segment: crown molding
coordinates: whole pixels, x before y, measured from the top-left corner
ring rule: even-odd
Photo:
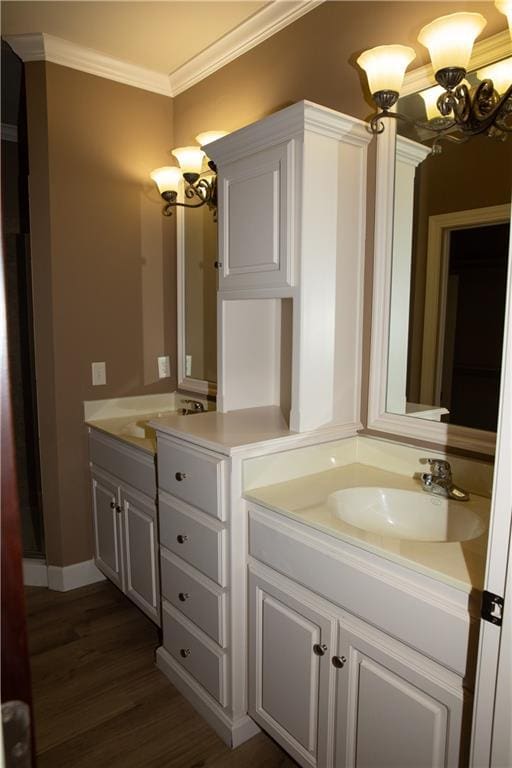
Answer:
[[[39,61],[47,61],[68,67],[128,85],[167,96],[172,95],[168,76],[149,69],[128,63],[106,55],[98,51],[72,43],[64,39],[43,33],[27,34],[6,36],[5,39],[14,51],[24,62]]]
[[[17,55],[25,62],[44,60],[128,85],[171,97],[177,95],[248,51],[321,4],[325,0],[294,0],[284,3],[275,0],[186,63],[168,75],[122,61],[97,51],[45,33],[24,34],[5,36],[5,39]]]
[[[291,2],[282,3],[275,0],[247,20],[180,67],[169,74],[172,95],[176,96],[264,41],[321,4],[325,0],[295,0]]]
[[[475,44],[473,50],[470,62],[468,68],[469,72],[489,64],[512,55],[512,41],[510,32],[506,30],[502,32],[487,38]],[[436,85],[432,66],[430,62],[429,64],[417,68],[406,74],[400,96],[403,97]]]

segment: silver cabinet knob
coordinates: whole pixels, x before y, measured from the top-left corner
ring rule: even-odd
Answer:
[[[327,651],[327,646],[325,643],[317,644],[319,643],[315,644],[314,643],[313,650],[314,654],[318,656],[324,656],[326,651]]]
[[[187,535],[184,535],[181,534],[177,535],[176,539],[178,543],[182,544],[189,540]]]
[[[115,501],[113,499],[110,503],[110,508],[112,509],[116,509],[116,505],[117,506]]]
[[[218,261],[215,261],[214,264],[214,268],[218,270],[219,269],[222,267],[222,262]]]
[[[118,514],[122,512],[122,507],[118,505],[116,507],[116,511]]]
[[[343,668],[347,660],[346,657],[342,656],[333,656],[332,659],[332,663],[335,668],[339,669]]]
[[[189,593],[180,592],[178,596],[180,601],[183,602],[185,602],[190,597]]]
[[[190,657],[190,649],[187,649],[183,648],[181,649],[180,650],[180,656],[183,658],[187,658],[189,655]]]
[[[177,481],[181,481],[185,480],[187,476],[186,473],[180,472],[176,472],[175,475],[175,477]]]

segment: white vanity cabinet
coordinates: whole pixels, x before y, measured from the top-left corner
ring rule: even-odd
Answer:
[[[336,623],[332,615],[323,612],[310,601],[304,602],[301,595],[293,595],[284,581],[274,577],[266,578],[257,572],[249,572],[249,611],[250,621],[249,644],[249,714],[302,765],[324,767],[328,765],[327,746],[327,730],[330,692],[333,688],[328,660],[328,651],[332,647]]]
[[[94,529],[95,561],[98,568],[156,623],[160,626],[160,599],[155,469],[153,456],[91,429],[89,435],[90,464]]]
[[[363,584],[361,588],[368,592],[366,601],[359,592],[360,575],[355,568],[350,572],[319,535],[301,536],[300,525],[284,523],[259,508],[250,509],[249,621],[250,631],[249,676],[249,712],[259,725],[271,734],[302,766],[345,768],[444,766],[458,768],[461,754],[462,718],[468,695],[463,688],[468,651],[460,637],[452,638],[445,622],[450,606],[436,606],[438,617],[435,632],[446,646],[451,645],[451,670],[435,656],[435,648],[422,612],[434,595],[411,584],[417,607],[407,606],[406,624],[420,625],[423,643],[400,629],[403,616],[393,614],[401,602],[400,588],[385,584],[389,597],[395,591],[395,600],[385,599],[388,621],[384,632],[377,603],[381,602],[378,571],[373,568],[373,583]],[[346,595],[351,592],[355,595],[354,612],[345,611]],[[319,553],[332,559],[331,572]],[[314,577],[322,572],[329,587]]]
[[[233,647],[233,617],[231,572],[231,526],[229,516],[229,489],[230,459],[226,456],[158,431],[158,466],[161,576],[162,580],[162,646],[157,651],[157,665],[227,742],[235,746],[259,730],[247,716],[241,703],[240,674],[234,658],[241,649]]]

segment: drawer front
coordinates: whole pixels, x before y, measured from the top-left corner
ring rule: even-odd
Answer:
[[[225,460],[212,455],[199,452],[159,437],[158,442],[158,475],[159,487],[173,495],[211,515],[220,519],[225,519],[223,499],[223,487]]]
[[[163,646],[181,666],[189,672],[224,708],[227,704],[227,669],[225,652],[215,646],[213,642],[195,632],[190,624],[180,617],[179,613],[165,601],[163,601]]]
[[[221,646],[226,647],[227,639],[226,618],[226,592],[189,567],[162,547],[161,552],[161,588],[163,597]]]
[[[159,494],[160,544],[165,547],[193,566],[223,587],[227,586],[226,568],[226,529],[218,522],[189,507],[178,500]]]
[[[154,461],[154,457],[147,455],[141,451],[134,452],[117,441],[105,438],[92,429],[89,438],[89,453],[92,464],[107,471],[148,496],[154,500],[156,496],[156,477]]]

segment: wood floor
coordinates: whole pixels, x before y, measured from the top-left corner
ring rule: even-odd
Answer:
[[[154,665],[154,651],[158,644],[157,628],[108,581],[65,593],[53,592],[43,588],[27,588],[27,605],[38,758],[38,768],[290,768],[297,766],[272,740],[262,733],[235,750],[229,750],[226,746]]]

